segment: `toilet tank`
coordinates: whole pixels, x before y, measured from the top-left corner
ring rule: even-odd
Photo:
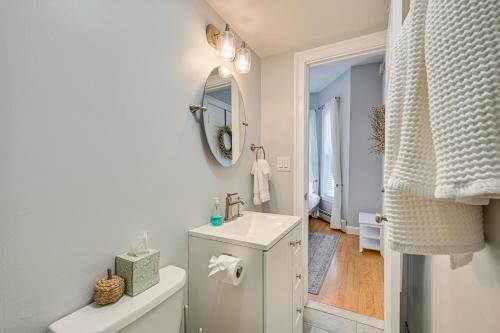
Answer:
[[[47,332],[52,333],[153,333],[178,333],[180,329],[182,316],[184,289],[186,278],[186,271],[174,266],[168,266],[160,270],[160,282],[142,293],[134,297],[124,296],[116,303],[104,306],[99,306],[95,302],[74,312],[50,325]]]

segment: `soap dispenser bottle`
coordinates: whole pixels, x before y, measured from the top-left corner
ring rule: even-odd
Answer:
[[[218,197],[214,197],[213,200],[213,210],[212,214],[210,218],[210,222],[212,226],[221,226],[223,223],[223,217],[221,214],[220,202]]]

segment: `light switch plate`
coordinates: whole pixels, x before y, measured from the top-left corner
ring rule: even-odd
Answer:
[[[277,171],[284,172],[289,172],[291,171],[291,167],[290,156],[278,156],[277,159]]]

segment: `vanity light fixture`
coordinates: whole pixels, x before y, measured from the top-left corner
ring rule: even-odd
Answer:
[[[234,33],[230,29],[229,25],[227,23],[224,31],[220,31],[218,28],[211,24],[208,24],[206,30],[206,35],[208,43],[217,50],[223,62],[235,62],[235,66],[238,72],[242,74],[245,74],[249,72],[251,67],[251,51],[246,46],[244,40],[240,49],[236,50],[235,46],[236,42]],[[230,77],[230,72],[228,66],[221,65],[219,68],[219,74],[223,77]]]
[[[246,44],[243,40],[242,47],[238,49],[235,60],[236,68],[237,69],[239,73],[244,74],[248,73],[250,71],[251,65],[251,54],[250,49],[246,48]]]
[[[234,33],[230,29],[228,24],[226,24],[225,31],[221,32],[218,38],[218,48],[220,56],[222,60],[228,62],[233,61],[235,54],[235,42]]]

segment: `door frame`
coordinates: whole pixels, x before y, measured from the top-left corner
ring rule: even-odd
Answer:
[[[309,69],[319,65],[341,61],[360,56],[367,56],[386,53],[386,79],[389,75],[390,67],[390,46],[398,36],[402,23],[402,0],[392,0],[389,15],[389,27],[387,31],[382,31],[295,53],[294,58],[294,128],[293,143],[294,147],[293,176],[293,209],[294,215],[303,217],[304,271],[304,299],[307,300],[308,292],[308,223],[307,195],[308,187],[308,155],[309,93]],[[384,313],[385,333],[400,333],[400,303],[402,255],[386,247],[388,242],[384,241],[385,246],[384,269]]]
[[[384,233],[384,249],[385,253],[384,262],[384,305],[385,333],[398,333],[402,330],[401,319],[401,296],[403,285],[403,257],[402,253],[394,251],[389,248],[389,244],[386,233]],[[385,93],[388,87],[390,69],[392,57],[391,51],[393,46],[398,38],[404,21],[404,8],[409,4],[407,0],[391,0],[389,12],[388,29],[388,35],[386,49],[386,70],[384,96],[384,101],[386,97]]]

